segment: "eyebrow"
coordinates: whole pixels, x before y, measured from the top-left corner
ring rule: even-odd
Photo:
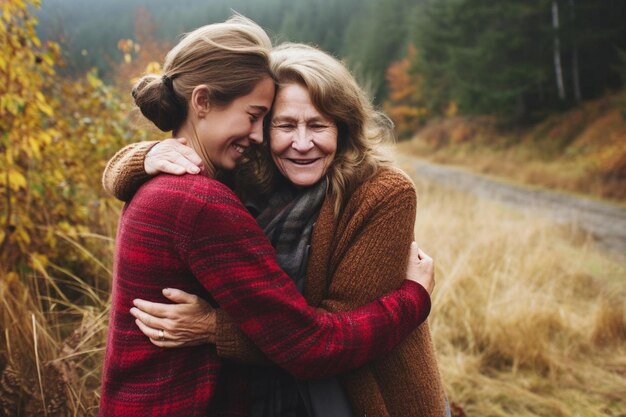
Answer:
[[[279,115],[272,118],[272,123],[287,121],[295,121],[299,118],[288,115]],[[307,123],[315,122],[328,123],[333,123],[319,116],[315,116],[307,119],[306,120]]]
[[[250,105],[249,107],[255,110],[257,110],[261,112],[267,112],[268,110],[268,108],[264,106],[260,105]]]

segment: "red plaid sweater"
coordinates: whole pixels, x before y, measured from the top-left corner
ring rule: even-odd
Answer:
[[[430,297],[419,284],[407,281],[397,290],[352,312],[332,314],[310,307],[298,292],[292,281],[275,263],[273,249],[254,220],[232,191],[218,181],[191,175],[180,176],[160,175],[144,185],[124,208],[118,230],[111,312],[103,375],[100,416],[185,416],[246,416],[247,412],[245,368],[218,357],[214,350],[203,346],[175,349],[162,349],[155,346],[140,332],[129,312],[134,297],[167,303],[161,293],[162,288],[173,287],[202,296],[221,307],[250,339],[274,362],[296,376],[303,378],[320,377],[353,369],[388,352],[425,320],[430,310]]]

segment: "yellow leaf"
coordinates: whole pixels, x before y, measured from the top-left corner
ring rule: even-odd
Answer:
[[[52,109],[47,103],[43,102],[39,102],[38,106],[40,111],[41,111],[45,114],[50,117],[52,117],[54,112],[53,111]]]
[[[27,184],[26,178],[18,171],[14,169],[10,169],[9,172],[9,178],[10,188],[16,191],[20,189],[21,188],[26,188]]]
[[[87,80],[90,86],[94,88],[98,88],[102,85],[102,81],[99,78],[96,70],[91,70],[87,75]]]

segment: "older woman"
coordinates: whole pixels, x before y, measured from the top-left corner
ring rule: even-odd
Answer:
[[[366,303],[398,286],[403,280],[416,212],[416,196],[412,183],[384,157],[380,144],[392,136],[389,122],[375,111],[351,75],[341,63],[319,50],[300,44],[286,44],[272,50],[271,65],[279,86],[273,109],[268,117],[269,143],[259,150],[259,158],[251,158],[240,167],[234,182],[236,191],[241,195],[276,248],[278,261],[305,295],[310,305],[330,311],[346,311]],[[333,379],[307,383],[298,382],[276,369],[266,368],[270,388],[253,388],[254,405],[253,415],[264,416],[299,415],[290,404],[305,403],[306,415],[327,416],[339,415],[372,416],[445,416],[446,410],[445,397],[428,328],[424,323],[388,355],[340,377],[343,390],[337,391]],[[158,346],[169,347],[209,342],[216,344],[219,356],[241,362],[262,363],[265,359],[222,310],[217,311],[217,326],[211,326],[209,307],[181,291],[168,289],[169,298],[180,304],[168,305],[138,301],[133,312],[143,332]],[[151,143],[136,144],[122,150],[110,163],[104,176],[104,186],[120,198],[128,199],[149,175],[161,170],[172,173],[197,172],[201,159],[177,141],[167,140],[155,146]],[[158,328],[166,328],[166,340],[159,340]],[[346,397],[352,409],[346,412],[342,405]]]

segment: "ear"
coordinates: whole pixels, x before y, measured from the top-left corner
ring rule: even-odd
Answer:
[[[200,118],[204,117],[210,110],[210,93],[209,88],[205,85],[196,86],[192,92],[190,103],[191,110]]]

